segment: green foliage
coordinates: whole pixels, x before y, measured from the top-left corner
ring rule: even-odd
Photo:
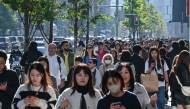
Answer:
[[[0,29],[3,33],[4,34],[7,29],[14,29],[16,26],[16,22],[17,24],[18,20],[16,16],[16,13],[9,8],[6,7],[2,4],[0,4]]]
[[[137,31],[137,30],[141,31],[146,30],[154,32],[160,31],[160,28],[162,33],[163,31],[163,35],[167,30],[166,25],[164,20],[159,12],[155,9],[154,5],[150,4],[147,4],[146,0],[126,0],[124,4],[125,8],[125,12],[131,14],[136,14],[140,19],[140,24],[139,26],[135,26],[134,23],[134,16],[127,16],[127,20],[126,18],[122,23],[128,26],[130,31]]]

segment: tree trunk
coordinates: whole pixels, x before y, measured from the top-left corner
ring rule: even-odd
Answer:
[[[25,31],[24,29],[25,34],[24,32],[25,41],[24,52],[28,50],[29,42],[30,44],[29,37],[29,12],[24,12],[24,27]]]
[[[76,16],[74,19],[74,53],[76,51],[78,38],[78,18]],[[74,7],[76,14],[78,10],[77,9],[77,3],[76,4],[75,2]]]
[[[53,18],[50,22],[50,30],[49,43],[52,43],[53,39]]]

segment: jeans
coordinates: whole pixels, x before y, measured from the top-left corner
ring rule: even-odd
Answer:
[[[157,94],[158,98],[156,102],[158,109],[164,109],[165,103],[165,86],[162,86],[158,88],[158,90]],[[150,97],[155,94],[155,92],[152,92],[148,93],[149,96]]]

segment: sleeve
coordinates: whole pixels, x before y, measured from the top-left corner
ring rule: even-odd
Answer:
[[[38,106],[42,109],[55,109],[56,100],[56,96],[52,88],[50,87],[48,87],[48,93],[50,94],[51,98],[47,101],[45,101],[41,99],[40,100],[37,106]]]
[[[66,99],[66,96],[65,89],[59,97],[57,102],[55,106],[57,108],[55,109],[59,109],[62,101],[65,97]]]
[[[24,99],[21,99],[20,93],[23,89],[21,88],[24,86],[20,86],[17,91],[15,95],[14,96],[13,100],[12,105],[11,104],[12,109],[24,109],[26,106],[25,102],[24,104]]]
[[[101,65],[101,61],[99,56],[97,56],[97,60],[98,62],[97,67],[98,69]]]
[[[167,64],[165,60],[164,61],[164,70],[166,73],[169,69]]]
[[[116,70],[119,65],[119,62],[117,62],[114,66],[114,70]]]
[[[147,60],[145,64],[145,74],[147,72],[149,68],[149,64]]]
[[[26,63],[27,57],[27,52],[25,52],[22,57],[20,62],[21,66],[26,66],[25,61]]]
[[[62,79],[66,79],[66,68],[65,64],[62,57],[61,59],[60,57],[61,61],[61,73],[60,74],[62,75]]]
[[[9,59],[9,63],[12,63],[12,54],[11,52]]]
[[[12,79],[12,83],[8,83],[6,91],[5,91],[7,95],[14,96],[15,93],[20,85],[19,86],[19,82],[18,77],[15,71],[12,71],[11,73]],[[10,84],[10,85],[9,86],[9,84]]]
[[[97,104],[97,109],[106,109],[106,107],[104,107],[103,103],[103,99],[100,99]]]
[[[103,66],[102,64],[99,68],[99,71],[101,75],[102,77],[104,73],[103,70]]]
[[[143,85],[141,85],[142,91],[143,89],[142,95],[143,93],[143,97],[142,108],[145,109],[156,109],[156,107],[153,107],[150,103],[150,99],[148,95],[146,90]]]
[[[96,76],[95,74],[96,80],[96,82],[94,87],[98,89],[100,89],[101,77],[100,72],[96,69],[95,68],[96,72]]]
[[[143,58],[142,59],[140,70],[141,69],[140,71],[142,71],[141,74],[146,72],[144,72],[145,70],[145,62]]]
[[[100,97],[101,99],[102,97],[99,91],[97,89],[96,91],[96,109],[97,109],[97,105],[99,101]]]
[[[134,103],[133,101],[134,105],[133,103],[134,108],[132,109],[142,109],[140,102],[136,95],[134,95]]]

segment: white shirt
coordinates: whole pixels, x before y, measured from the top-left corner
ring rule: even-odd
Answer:
[[[160,74],[164,75],[164,74],[165,71],[166,73],[169,69],[166,62],[165,61],[164,59],[164,71],[163,73],[163,69],[162,68],[160,69],[157,68],[157,63],[156,61],[156,66],[155,66],[157,70],[157,73]],[[148,61],[146,61],[145,66],[145,74],[147,72],[149,68],[149,64]],[[158,82],[158,87],[165,86],[165,79],[163,82],[159,81]],[[156,74],[155,68],[154,70],[152,70],[151,74],[154,74],[152,75]],[[160,61],[161,66],[162,66],[162,62]]]
[[[56,54],[53,56],[47,55],[47,57],[49,61],[49,69],[51,74],[56,77],[57,81],[57,85],[59,86],[61,82],[61,79],[66,79],[66,68],[64,62],[62,58],[60,58],[61,62],[61,64],[60,66],[57,59],[57,55]],[[60,67],[61,65],[61,74],[60,72],[60,68],[59,70]]]

